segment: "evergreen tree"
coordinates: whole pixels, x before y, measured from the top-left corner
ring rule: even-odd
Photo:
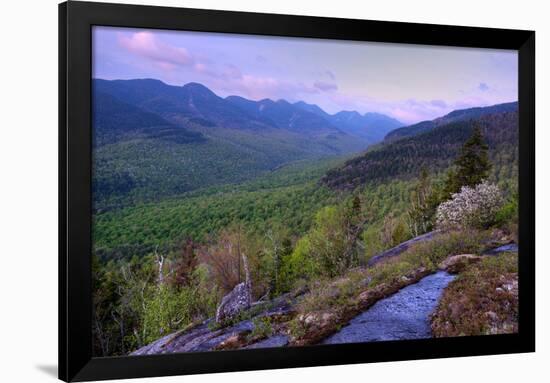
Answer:
[[[445,193],[447,198],[452,194],[459,192],[463,186],[468,186],[473,187],[481,182],[488,177],[491,166],[488,156],[488,147],[485,142],[479,126],[476,126],[472,135],[464,144],[460,152],[459,156],[455,161],[454,168],[448,172],[445,187]]]

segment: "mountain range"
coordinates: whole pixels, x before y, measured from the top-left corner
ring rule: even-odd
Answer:
[[[381,140],[388,132],[404,125],[393,118],[378,113],[367,113],[362,115],[355,111],[343,111],[332,115],[327,113],[317,106],[300,101],[292,104],[287,101],[266,99],[255,101],[238,96],[220,97],[203,85],[191,82],[180,87],[168,85],[158,80],[147,79],[139,80],[115,80],[111,81],[96,79],[93,83],[95,96],[99,100],[106,95],[116,98],[121,102],[140,108],[143,111],[156,114],[167,120],[180,125],[190,122],[209,127],[244,129],[256,130],[274,128],[283,129],[314,137],[318,137],[329,134],[341,135],[343,133],[364,139],[368,145]]]
[[[122,80],[107,80],[95,79],[92,84],[93,94],[92,113],[95,153],[94,202],[99,206],[117,205],[127,198],[133,202],[191,191],[202,187],[226,183],[238,183],[292,161],[325,157],[359,152],[382,139],[390,130],[402,126],[400,122],[387,116],[373,113],[343,112],[330,115],[317,106],[303,102],[290,103],[284,100],[249,100],[238,96],[220,97],[203,85],[196,83],[174,86],[152,79]]]

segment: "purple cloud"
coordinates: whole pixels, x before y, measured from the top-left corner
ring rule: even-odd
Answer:
[[[489,90],[490,89],[488,85],[486,83],[482,82],[483,83],[479,83],[478,88],[480,91],[484,92]]]
[[[317,81],[313,83],[314,87],[324,92],[330,92],[338,90],[338,86],[336,84],[332,83],[325,82],[321,81]]]

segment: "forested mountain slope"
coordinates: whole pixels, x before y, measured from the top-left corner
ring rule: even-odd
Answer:
[[[135,138],[159,138],[163,140],[179,143],[187,143],[204,141],[204,135],[175,125],[156,114],[144,110],[140,108],[126,103],[108,94],[102,93],[98,91],[94,96],[92,110],[94,133],[94,142],[95,146],[99,146],[114,143],[121,140]]]
[[[370,182],[379,182],[391,179],[407,179],[417,177],[423,167],[435,172],[443,170],[449,166],[458,153],[462,145],[471,135],[476,124],[480,126],[485,140],[489,146],[489,154],[497,172],[503,165],[517,163],[518,123],[518,112],[502,112],[482,116],[474,119],[446,124],[417,135],[382,144],[368,151],[363,155],[350,160],[341,167],[333,169],[323,177],[322,183],[332,188],[351,190]]]
[[[412,125],[393,130],[386,135],[385,140],[390,141],[412,136],[431,130],[437,127],[449,124],[454,122],[465,121],[496,113],[513,112],[518,110],[518,102],[511,102],[485,107],[477,107],[452,111],[452,112],[446,115],[430,121],[425,121]]]

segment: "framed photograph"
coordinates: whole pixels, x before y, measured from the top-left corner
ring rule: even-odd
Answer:
[[[68,1],[59,5],[59,378],[66,381],[79,381],[526,352],[534,352],[534,120],[534,31],[528,31]]]

